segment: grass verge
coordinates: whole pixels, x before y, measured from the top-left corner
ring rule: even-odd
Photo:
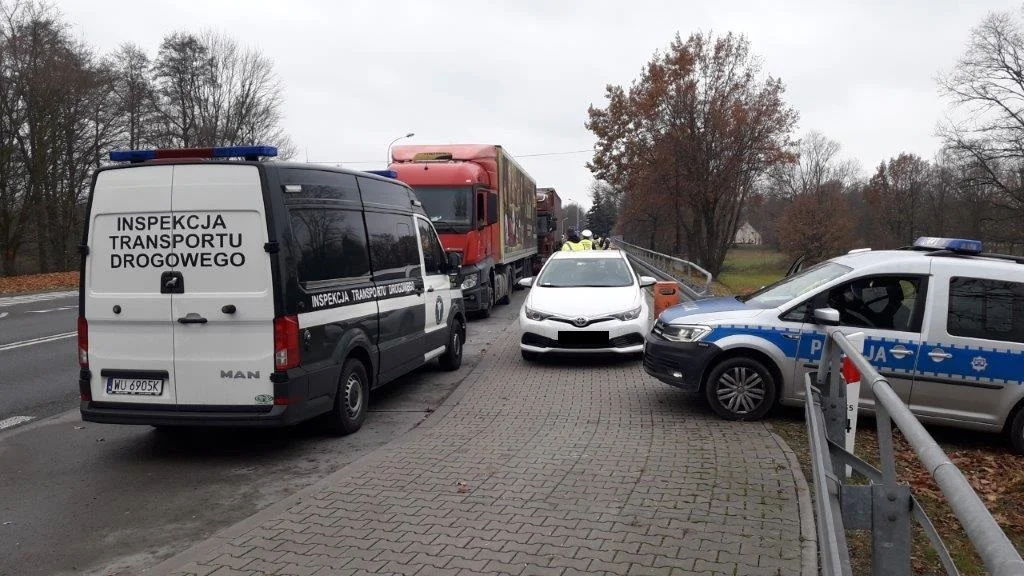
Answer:
[[[13,294],[60,290],[68,290],[77,288],[79,283],[79,272],[61,272],[57,273],[0,277],[0,294]]]

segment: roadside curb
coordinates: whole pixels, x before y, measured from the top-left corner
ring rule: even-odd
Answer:
[[[817,539],[813,514],[813,505],[808,484],[795,453],[788,445],[774,430],[770,424],[766,424],[767,429],[786,456],[793,475],[797,492],[800,521],[801,561],[801,576],[814,576],[818,575],[817,548]]]
[[[142,572],[151,575],[165,576],[177,573],[188,564],[201,561],[217,548],[229,543],[301,503],[305,499],[333,486],[374,464],[386,450],[415,439],[427,432],[447,416],[471,390],[484,372],[497,360],[498,354],[489,352],[470,371],[446,398],[441,405],[415,426],[397,437],[311,485],[233,525],[223,529],[206,539]],[[512,331],[518,324],[518,320],[514,319],[491,340],[488,352],[494,349],[494,345],[509,339]]]

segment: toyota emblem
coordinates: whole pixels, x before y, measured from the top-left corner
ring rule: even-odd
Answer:
[[[579,327],[584,327],[587,323],[587,319],[583,317],[579,317],[574,320],[574,324]]]

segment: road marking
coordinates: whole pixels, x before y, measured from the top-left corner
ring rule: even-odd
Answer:
[[[0,312],[0,319],[4,318],[4,317],[8,316],[9,313],[7,312]]]
[[[0,307],[5,307],[51,300],[76,296],[78,295],[78,290],[70,291],[52,292],[0,298]]]
[[[65,333],[43,337],[0,345],[0,352],[43,343],[51,342],[73,337],[77,335],[77,332],[69,332]]]
[[[42,310],[31,310],[27,312],[32,313],[47,313],[51,312],[68,310],[72,309],[76,309],[79,307],[76,305],[72,306],[68,306]]]
[[[36,418],[33,416],[14,416],[0,421],[0,430],[3,430],[28,422]]]

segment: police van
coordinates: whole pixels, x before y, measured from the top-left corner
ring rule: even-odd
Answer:
[[[775,404],[800,405],[803,401],[804,375],[817,369],[825,339],[825,322],[838,311],[839,326],[866,335],[863,353],[922,422],[1008,434],[1015,449],[1024,453],[1024,258],[985,253],[980,241],[921,237],[911,248],[887,251],[860,250],[823,262],[748,296],[707,299],[680,304],[663,312],[645,341],[644,370],[669,385],[701,391],[714,412],[728,419],[749,420],[762,418]],[[875,402],[869,386],[861,386],[860,409],[871,413]]]
[[[321,416],[332,432],[351,433],[364,422],[370,391],[437,358],[449,371],[460,367],[466,328],[461,291],[454,282],[459,268],[458,254],[446,255],[412,188],[383,174],[264,160],[278,153],[272,146],[116,151],[109,158],[121,164],[98,169],[92,183],[82,247],[78,341],[82,419],[115,424],[279,426]]]

